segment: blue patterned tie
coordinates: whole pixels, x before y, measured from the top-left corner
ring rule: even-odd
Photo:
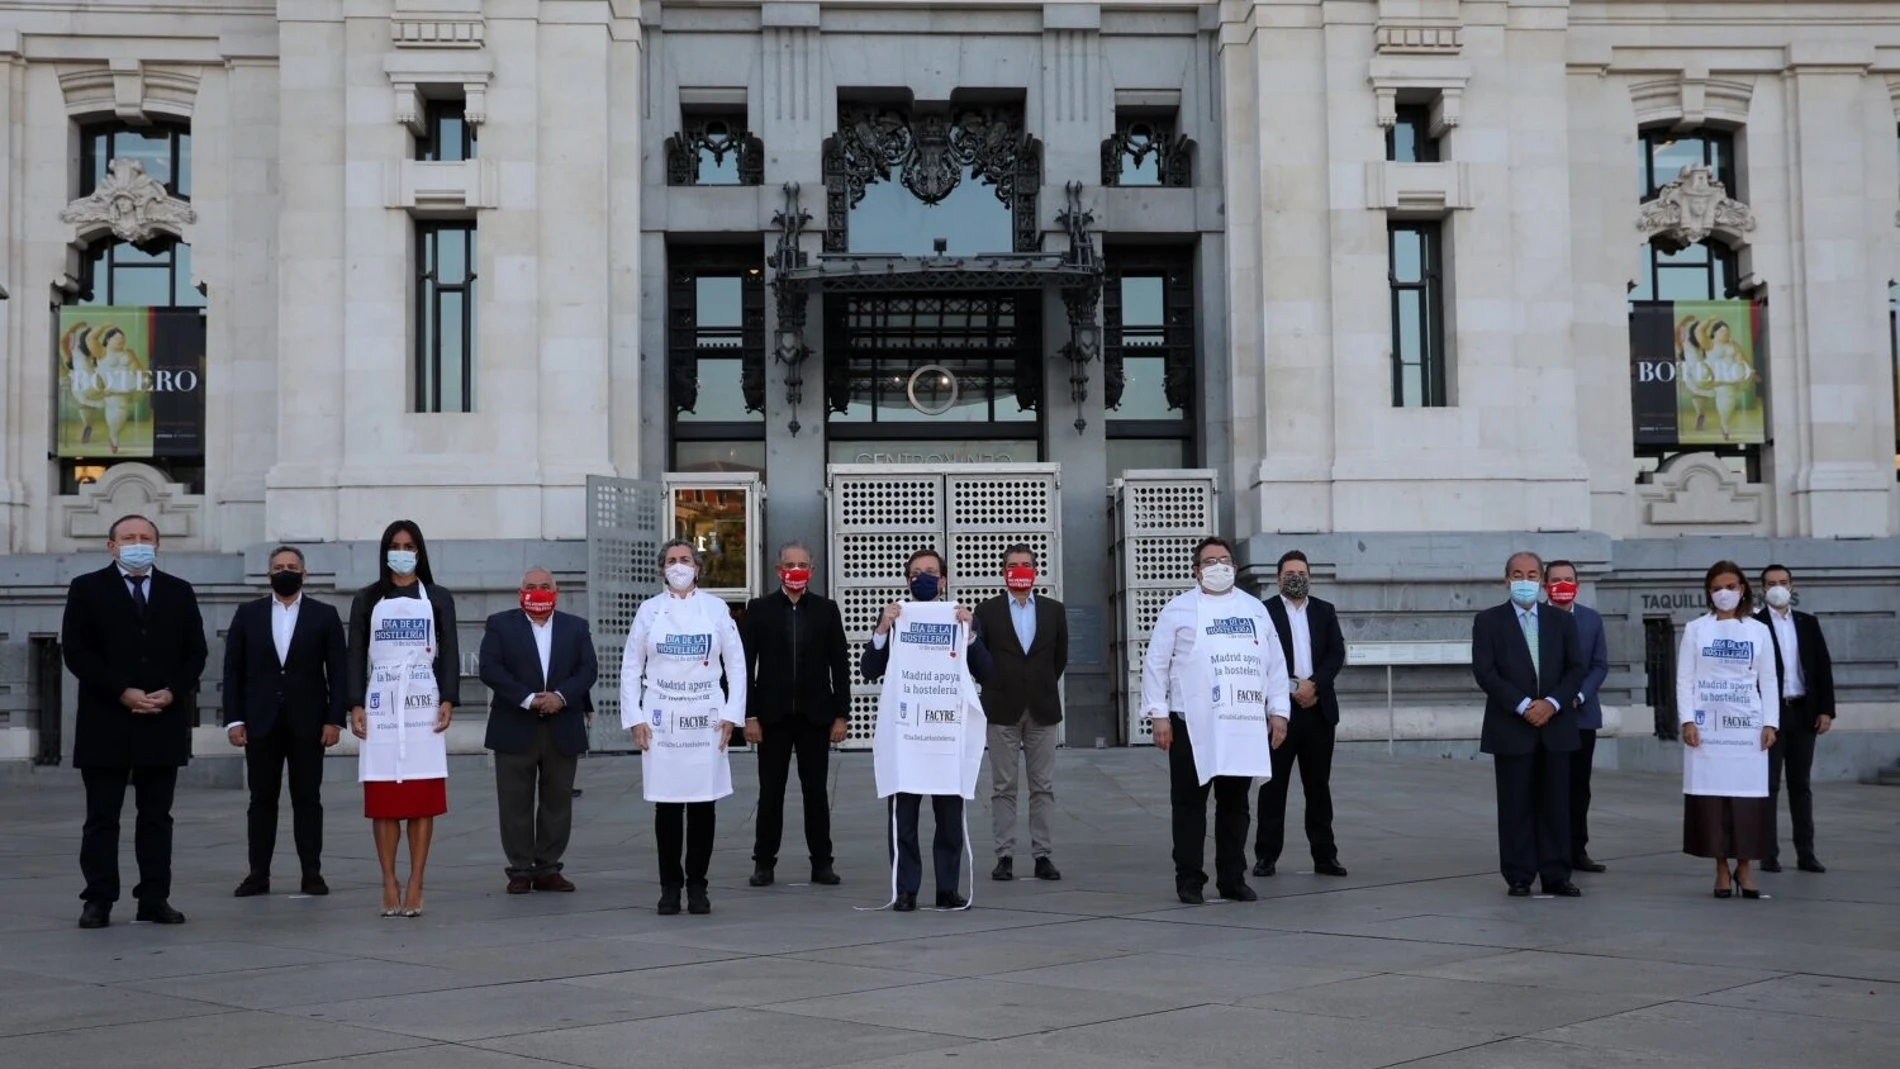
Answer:
[[[1530,652],[1534,675],[1538,682],[1539,689],[1541,689],[1541,674],[1538,614],[1534,608],[1522,614],[1523,630]]]

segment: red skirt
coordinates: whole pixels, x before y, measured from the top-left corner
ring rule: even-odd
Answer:
[[[398,820],[428,818],[442,815],[447,812],[446,778],[420,780],[364,782],[364,814],[367,819]]]

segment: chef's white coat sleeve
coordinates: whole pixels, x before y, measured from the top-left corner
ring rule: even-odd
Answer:
[[[1192,599],[1177,598],[1164,607],[1151,634],[1144,660],[1141,691],[1143,716],[1150,718],[1165,718],[1169,712],[1169,687],[1172,664],[1180,629],[1194,627],[1197,617]]]
[[[1686,625],[1679,649],[1676,676],[1676,706],[1679,724],[1688,724],[1694,722],[1696,683],[1697,653],[1700,647],[1700,630],[1701,618],[1691,621]]]
[[[1263,617],[1268,632],[1261,639],[1266,652],[1265,688],[1268,714],[1273,717],[1290,718],[1291,708],[1291,686],[1288,668],[1275,627],[1270,617]]]
[[[649,616],[643,609],[637,613],[624,649],[620,683],[620,703],[622,728],[631,730],[640,720],[640,700],[643,679]]]
[[[727,695],[721,719],[736,725],[744,725],[747,702],[747,672],[741,636],[724,603],[720,601],[718,609],[720,615],[716,630],[719,638],[721,663],[726,677]]]
[[[1781,683],[1778,674],[1772,636],[1768,631],[1769,625],[1756,623],[1759,631],[1754,644],[1754,668],[1757,674],[1758,688],[1764,714],[1766,726],[1780,730]]]

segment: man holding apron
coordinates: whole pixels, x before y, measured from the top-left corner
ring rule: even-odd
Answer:
[[[1216,889],[1224,899],[1253,902],[1258,897],[1244,881],[1250,793],[1254,778],[1272,779],[1271,751],[1284,740],[1291,709],[1290,686],[1283,652],[1265,606],[1250,594],[1236,590],[1232,548],[1224,539],[1209,537],[1195,547],[1193,573],[1199,585],[1169,602],[1157,620],[1144,661],[1142,696],[1157,747],[1168,753],[1177,895],[1184,904],[1201,904],[1207,876],[1203,866],[1207,796],[1215,795]]]

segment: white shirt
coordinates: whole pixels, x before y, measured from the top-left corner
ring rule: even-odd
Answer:
[[[146,597],[148,605],[152,589],[151,584],[152,570],[148,568],[144,574],[133,574],[122,565],[118,565],[122,578],[126,581],[128,593],[132,592],[134,586],[138,587],[138,592]]]
[[[1293,660],[1290,666],[1295,681],[1310,679],[1313,671],[1312,644],[1307,611],[1307,603],[1303,601],[1297,605],[1291,599],[1281,597],[1288,618],[1289,634]]]
[[[1147,718],[1165,718],[1171,712],[1186,712],[1187,706],[1183,686],[1198,627],[1200,598],[1248,598],[1252,596],[1236,590],[1223,595],[1212,595],[1197,587],[1171,600],[1160,613],[1148,644],[1142,672],[1142,711]],[[1269,716],[1290,717],[1290,691],[1284,688],[1275,692],[1269,687]],[[1271,633],[1261,637],[1261,641],[1274,643],[1274,660],[1278,659],[1277,636]]]
[[[1512,602],[1518,625],[1528,640],[1527,621],[1534,620],[1539,628],[1539,643],[1541,646],[1541,629],[1545,621],[1538,614],[1539,605],[1535,604],[1528,608]],[[1540,689],[1545,681],[1541,679],[1541,650],[1534,649],[1530,651]],[[1520,702],[1515,712],[1523,717],[1535,700],[1527,697]],[[1554,709],[1557,703],[1552,699],[1546,697],[1541,699],[1550,702]]]
[[[278,657],[281,666],[287,664],[289,647],[298,620],[302,597],[300,593],[287,605],[274,596],[271,600],[271,616],[273,640]]]
[[[546,622],[536,622],[532,616],[528,617],[540,662],[543,686],[549,685],[549,680],[551,653],[551,637],[553,616],[551,613]],[[520,707],[524,709],[531,709],[535,694],[530,692],[523,700]]]
[[[1779,610],[1771,608],[1769,615],[1781,656],[1782,683],[1781,696],[1789,699],[1805,697],[1805,680],[1802,672],[1795,621],[1792,608]]]

